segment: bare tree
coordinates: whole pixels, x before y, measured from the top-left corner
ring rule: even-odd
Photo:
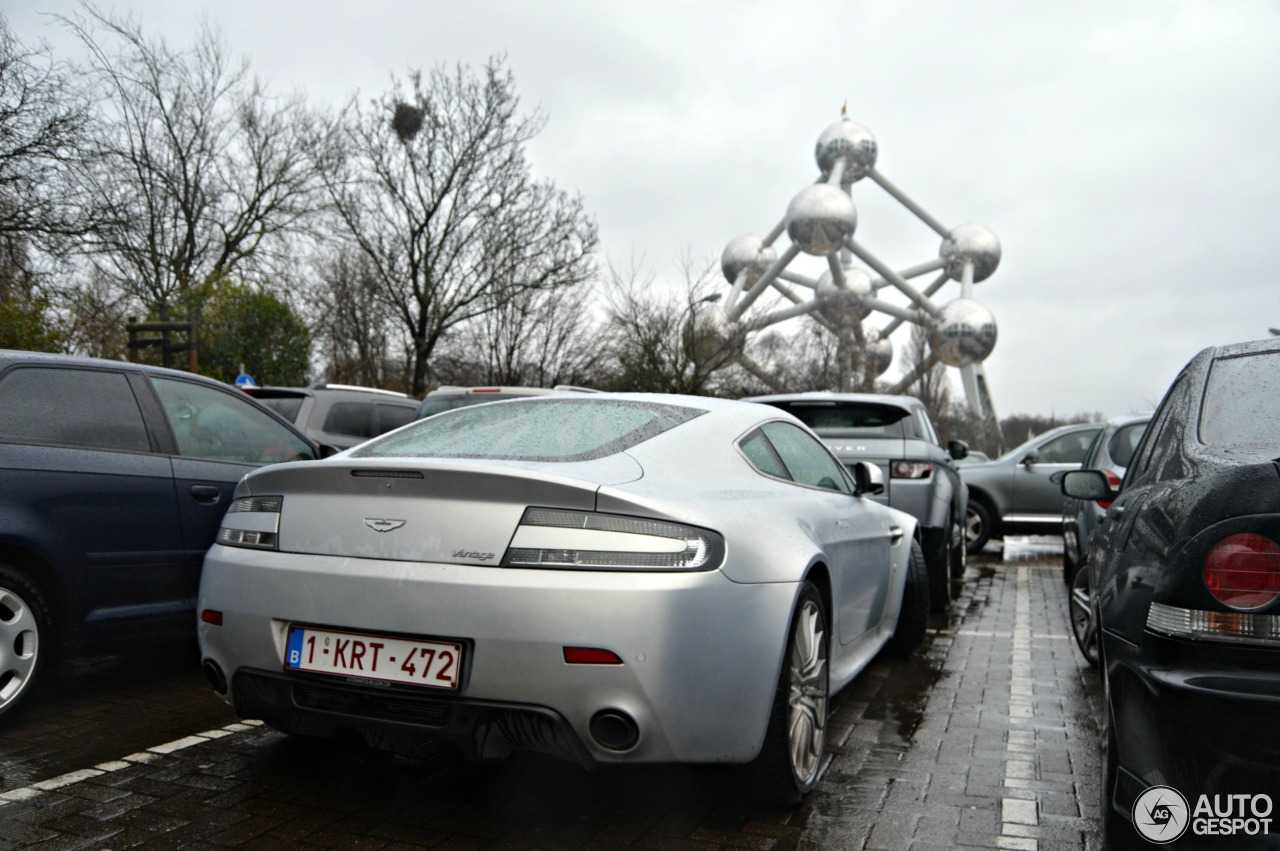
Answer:
[[[523,149],[545,123],[540,113],[520,116],[513,77],[496,58],[476,73],[460,65],[452,73],[438,67],[426,75],[411,73],[407,88],[396,80],[390,92],[364,107],[354,99],[334,126],[318,166],[340,225],[340,233],[368,260],[373,277],[410,345],[411,393],[421,394],[428,384],[430,359],[442,337],[455,326],[495,309],[524,292],[572,286],[589,280],[594,273],[592,256],[598,241],[595,223],[584,213],[582,201],[532,177]]]
[[[253,276],[265,267],[271,242],[295,229],[314,208],[314,182],[306,157],[308,119],[300,96],[279,100],[248,75],[247,64],[233,62],[217,34],[205,27],[192,47],[178,51],[161,40],[147,40],[136,23],[107,16],[86,4],[86,16],[61,19],[90,50],[86,79],[95,90],[99,111],[89,147],[92,156],[79,175],[84,196],[105,214],[105,222],[93,231],[87,247],[101,273],[161,318],[196,309],[206,290],[222,279]]]
[[[724,395],[729,387],[741,382],[740,367],[733,366],[734,355],[740,352],[741,338],[736,339],[719,323],[720,310],[711,304],[720,298],[718,274],[712,262],[699,270],[687,256],[680,261],[681,285],[674,289],[660,287],[652,273],[642,274],[635,262],[626,274],[611,266],[605,299],[609,314],[610,361],[607,388],[621,391]]]
[[[28,242],[47,248],[62,238],[82,234],[91,221],[85,208],[74,201],[67,179],[68,164],[82,154],[81,142],[88,127],[88,110],[83,92],[69,82],[69,70],[55,62],[46,47],[28,48],[10,32],[7,20],[0,14],[0,238],[8,241],[7,262],[24,255]]]
[[[465,324],[439,348],[435,372],[443,383],[462,384],[523,385],[549,387],[558,384],[593,385],[599,381],[599,370],[606,357],[606,348],[601,341],[603,330],[592,314],[592,292],[589,285],[579,287],[528,291],[503,300],[496,307]]]
[[[396,337],[391,314],[368,256],[350,251],[338,251],[320,261],[316,267],[317,286],[311,287],[311,310],[310,323],[316,334],[326,378],[331,381],[388,389],[408,390],[408,368],[403,345]]]

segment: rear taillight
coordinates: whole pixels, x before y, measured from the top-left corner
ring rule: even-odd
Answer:
[[[1227,536],[1213,546],[1206,557],[1203,569],[1204,580],[1209,590],[1217,600],[1236,610],[1254,610],[1268,605],[1280,597],[1280,545],[1261,535],[1241,533]]]
[[[1121,477],[1110,471],[1103,471],[1110,489],[1117,492],[1123,482]],[[1095,500],[1099,507],[1105,510],[1111,506],[1111,501]]]
[[[905,479],[923,479],[929,477],[934,466],[928,462],[908,461],[894,461],[890,468],[891,477]]]
[[[718,568],[724,557],[724,542],[720,536],[707,530],[666,521],[581,511],[528,508],[501,563],[505,566],[562,569],[610,570],[710,570]]]
[[[278,496],[240,497],[233,500],[224,518],[216,538],[218,544],[248,548],[273,550],[278,549],[278,534],[282,497]]]

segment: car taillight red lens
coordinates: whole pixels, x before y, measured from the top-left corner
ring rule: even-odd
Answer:
[[[1114,490],[1118,490],[1123,482],[1122,478],[1110,471],[1103,471],[1108,483],[1109,487]],[[1098,506],[1104,510],[1110,508],[1111,501],[1096,500]]]
[[[1267,605],[1280,597],[1280,545],[1266,537],[1254,534],[1234,534],[1224,538],[1212,547],[1206,558],[1203,573],[1206,585],[1215,598],[1233,609],[1246,610],[1257,609]]]
[[[918,479],[926,478],[931,474],[932,464],[924,462],[896,461],[891,466],[891,478]]]

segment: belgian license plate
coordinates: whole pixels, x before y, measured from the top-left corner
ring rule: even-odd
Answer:
[[[458,689],[463,649],[458,643],[403,638],[292,626],[289,631],[285,665],[286,669],[344,676],[452,690]]]

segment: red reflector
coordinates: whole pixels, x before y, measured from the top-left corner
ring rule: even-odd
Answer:
[[[583,664],[614,665],[623,664],[622,659],[616,654],[607,650],[593,648],[571,647],[563,647],[564,660],[568,664]]]
[[[1206,585],[1215,598],[1233,609],[1257,609],[1274,601],[1280,594],[1280,545],[1265,537],[1253,534],[1234,534],[1221,539],[1208,553],[1203,570]]]
[[[203,622],[217,626],[223,626],[223,612],[216,610],[212,610],[206,609],[201,612],[200,617]]]
[[[472,391],[474,393],[495,393],[500,392],[501,388],[497,387],[490,387],[486,388],[473,388]]]

